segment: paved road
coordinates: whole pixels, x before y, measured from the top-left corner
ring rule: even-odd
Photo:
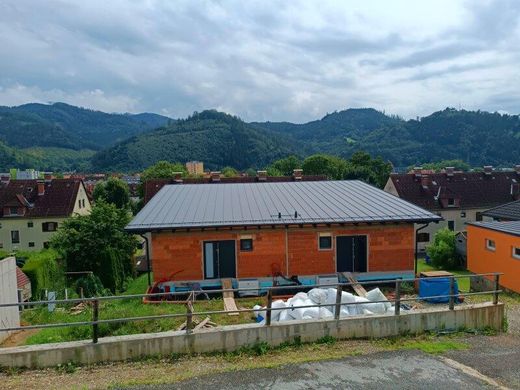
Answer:
[[[339,360],[317,362],[286,366],[274,369],[261,369],[232,372],[206,376],[168,385],[136,387],[135,389],[234,389],[275,389],[279,390],[292,389],[378,389],[453,389],[470,388],[474,390],[491,388],[488,384],[478,379],[448,365],[440,358],[425,354],[418,351],[392,351],[347,358]]]

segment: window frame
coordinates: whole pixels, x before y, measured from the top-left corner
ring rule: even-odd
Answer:
[[[321,251],[329,251],[333,250],[333,240],[332,233],[318,233],[318,250]],[[328,247],[322,247],[322,238],[324,238],[329,239],[329,243],[330,243]]]
[[[496,244],[495,240],[490,239],[486,238],[485,241],[485,246],[487,250],[494,252],[496,251]],[[492,245],[489,244],[492,243]]]
[[[11,244],[20,244],[20,231],[18,230],[11,230],[10,232],[11,240]],[[15,241],[13,233],[16,233],[16,241]]]
[[[47,222],[43,222],[42,225],[42,232],[56,232],[58,229],[58,222],[53,221],[49,221]],[[49,224],[53,224],[54,228],[55,229],[51,230],[49,228]]]
[[[28,228],[32,228],[34,227],[34,223],[33,221],[29,221],[28,223],[27,221],[27,226]]]
[[[448,207],[455,207],[456,205],[455,198],[448,198]]]
[[[9,215],[12,216],[17,216],[19,215],[18,208],[19,207],[9,207]],[[13,210],[15,210],[14,214],[13,211]]]
[[[462,218],[466,218],[467,216],[466,211],[461,211],[460,216]]]
[[[520,247],[513,246],[512,249],[512,257],[515,259],[520,260]],[[515,252],[518,251],[518,254]]]
[[[448,220],[447,222],[447,226],[450,231],[455,231],[455,220]],[[450,222],[453,225],[451,229],[450,227]]]
[[[240,252],[252,252],[254,249],[253,238],[251,237],[242,237],[244,238],[240,238],[239,246]],[[248,248],[243,246],[243,242],[244,244],[246,242],[250,242],[250,247]]]
[[[431,236],[429,232],[421,232],[417,233],[417,242],[420,243],[430,242],[431,238]],[[425,236],[423,235],[427,235],[428,239],[427,240],[423,240],[419,238],[422,236]]]
[[[35,246],[35,242],[28,242],[28,247],[34,248]]]

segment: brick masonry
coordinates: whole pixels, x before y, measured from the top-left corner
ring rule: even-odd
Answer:
[[[332,273],[336,272],[336,257],[335,238],[332,250],[319,250],[318,245],[319,233],[331,233],[334,238],[341,235],[368,235],[368,272],[389,271],[408,271],[414,269],[414,228],[412,224],[405,225],[382,225],[336,228],[291,228],[261,229],[242,231],[162,232],[152,234],[152,263],[155,280],[203,280],[203,242],[217,240],[236,240],[237,278],[256,277],[271,277],[276,271],[286,275],[311,275]],[[239,241],[241,237],[253,238],[253,252],[240,252]]]

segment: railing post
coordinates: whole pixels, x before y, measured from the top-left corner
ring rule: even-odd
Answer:
[[[192,297],[194,296],[192,291],[189,296],[186,305],[187,312],[186,315],[186,333],[189,334],[191,333],[193,326],[193,310]]]
[[[455,298],[455,287],[454,289],[455,284],[455,280],[453,276],[451,276],[450,279],[450,289],[449,306],[449,310],[454,310]]]
[[[399,279],[396,280],[395,291],[395,303],[394,301],[395,309],[395,315],[400,315],[401,301],[401,280]]]
[[[271,321],[272,313],[271,309],[272,307],[272,289],[270,288],[269,287],[267,299],[266,318],[266,325],[269,326],[271,325]]]
[[[97,322],[99,318],[99,301],[100,300],[96,299],[93,302],[93,319],[92,317],[93,325],[93,343],[97,343],[98,342],[99,330],[99,326]]]
[[[495,290],[493,294],[493,304],[498,304],[499,292],[500,287],[499,282],[499,276],[501,276],[497,273],[496,272],[494,279],[494,290]]]
[[[337,286],[337,290],[335,306],[335,319],[338,320],[339,320],[340,316],[341,308],[342,289],[339,283]]]

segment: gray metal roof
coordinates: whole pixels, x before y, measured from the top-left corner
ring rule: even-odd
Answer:
[[[485,228],[517,236],[520,236],[520,221],[514,221],[504,222],[495,221],[491,222],[472,222],[467,225],[471,225]]]
[[[498,219],[501,219],[515,221],[520,220],[520,200],[511,202],[488,210],[481,214],[491,217]]]
[[[348,181],[281,182],[261,183],[170,185],[165,186],[151,199],[126,228],[127,230],[143,232],[153,230],[182,228],[282,224],[379,222],[395,222],[399,221],[418,222],[439,221],[440,217],[384,191],[360,181]]]

